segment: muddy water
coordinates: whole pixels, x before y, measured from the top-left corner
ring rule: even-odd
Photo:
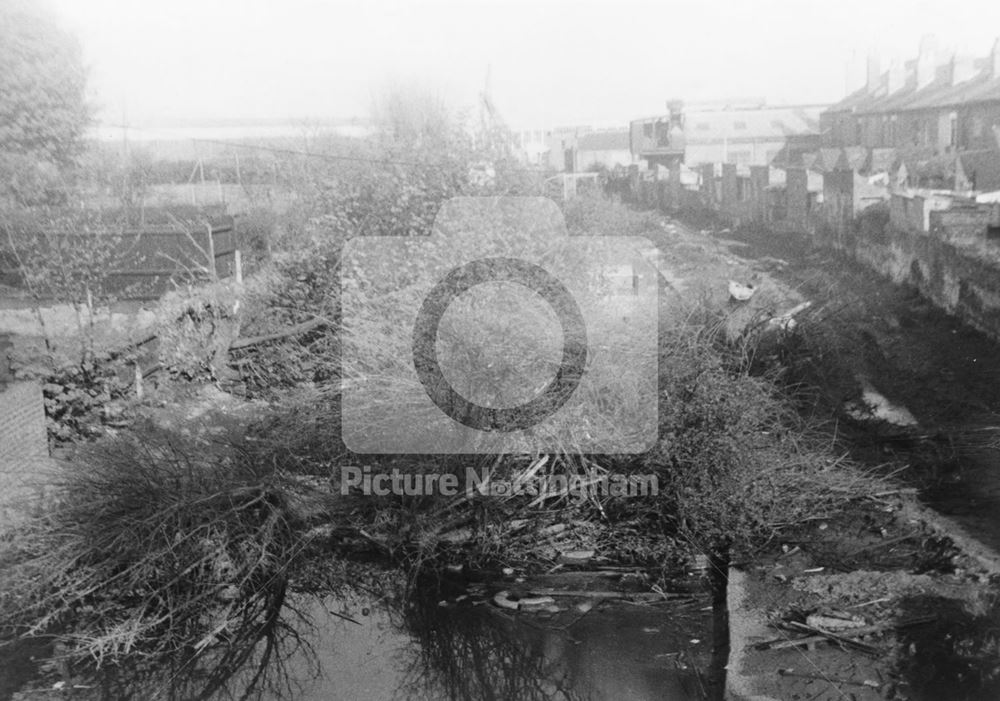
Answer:
[[[53,701],[58,697],[94,701],[99,698],[260,699],[267,701],[425,701],[565,701],[580,699],[624,701],[721,699],[728,642],[723,602],[703,591],[667,601],[640,604],[559,597],[561,612],[550,614],[513,612],[495,607],[487,595],[477,602],[442,599],[436,590],[403,602],[391,602],[360,593],[286,594],[277,617],[257,620],[241,632],[234,630],[230,647],[220,650],[225,660],[240,660],[238,667],[212,658],[139,677],[125,670],[64,697],[29,659],[32,652],[46,658],[53,651],[42,649],[0,654],[0,699]]]
[[[348,601],[312,597],[294,602],[309,623],[296,626],[303,645],[288,659],[285,672],[291,694],[272,689],[264,698],[322,701],[333,699],[363,699],[374,701],[397,699],[488,699],[517,701],[571,699],[613,699],[621,701],[715,698],[720,683],[712,671],[719,657],[713,649],[713,614],[710,601],[700,598],[682,604],[642,605],[619,603],[598,606],[586,613],[575,612],[549,619],[533,614],[509,614],[484,603],[478,606],[410,604],[401,610],[360,599]]]

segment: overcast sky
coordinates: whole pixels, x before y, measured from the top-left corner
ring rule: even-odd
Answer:
[[[375,91],[393,81],[415,81],[441,93],[455,107],[474,105],[490,69],[493,99],[506,121],[519,128],[588,123],[625,123],[629,118],[659,113],[672,95],[691,101],[734,96],[764,96],[771,104],[832,102],[844,95],[846,66],[853,53],[876,49],[884,56],[913,56],[921,35],[934,31],[943,45],[986,56],[1000,31],[1000,0],[825,0],[771,0],[656,2],[457,1],[183,0],[48,0],[63,24],[79,36],[91,74],[91,91],[105,121],[120,121],[125,112],[130,122],[254,117],[299,119],[365,116]]]

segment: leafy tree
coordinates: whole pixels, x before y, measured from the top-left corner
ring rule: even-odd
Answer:
[[[432,90],[421,86],[399,83],[388,83],[374,98],[370,115],[383,136],[398,147],[439,149],[451,146],[460,133],[460,126],[442,97]]]
[[[90,119],[90,110],[85,98],[86,75],[82,62],[79,44],[74,37],[60,28],[52,17],[32,0],[0,0],[0,200],[22,204],[38,204],[58,178],[62,168],[72,164],[80,151],[82,134]]]

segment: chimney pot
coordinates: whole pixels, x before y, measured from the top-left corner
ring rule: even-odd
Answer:
[[[952,86],[965,82],[973,78],[976,73],[974,59],[969,56],[962,55],[955,53],[951,59],[950,72],[950,82]]]
[[[894,59],[890,64],[888,72],[887,91],[889,95],[894,94],[903,88],[906,82],[906,69],[904,64],[899,59]]]
[[[934,81],[936,70],[937,39],[933,34],[929,34],[922,37],[919,46],[919,52],[916,64],[916,90],[922,89]]]
[[[869,55],[867,59],[866,82],[866,88],[868,93],[874,93],[880,85],[881,73],[879,56],[873,55]]]

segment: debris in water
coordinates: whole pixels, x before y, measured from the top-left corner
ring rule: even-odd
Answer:
[[[752,285],[746,285],[729,279],[728,285],[728,289],[731,299],[742,302],[747,301],[753,296],[756,291],[756,287]]]
[[[562,564],[585,564],[593,558],[595,553],[593,550],[580,550],[578,551],[571,551],[562,553],[559,559]]]
[[[795,316],[808,309],[812,306],[812,302],[806,301],[794,307],[787,312],[769,319],[767,325],[769,329],[774,329],[784,331],[791,331],[796,327],[797,323]]]
[[[918,426],[918,421],[906,407],[894,403],[876,390],[865,380],[861,380],[862,388],[862,395],[860,399],[848,402],[845,406],[845,411],[850,417],[860,421],[881,421],[899,427],[908,428]]]
[[[518,602],[514,601],[510,598],[510,592],[506,590],[496,593],[493,599],[494,603],[499,607],[514,610],[518,610]]]
[[[865,626],[865,621],[859,617],[843,618],[825,615],[814,614],[807,616],[806,624],[815,628],[826,630],[835,630],[855,628],[859,628]]]

